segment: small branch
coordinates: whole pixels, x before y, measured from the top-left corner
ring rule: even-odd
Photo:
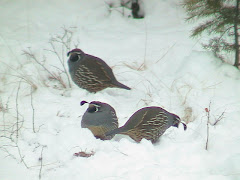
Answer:
[[[217,123],[221,121],[224,117],[225,111],[223,112],[222,113],[216,120],[213,124],[213,126],[217,125]]]
[[[206,143],[205,150],[208,150],[208,146],[209,138],[209,123],[207,123],[207,136]]]
[[[114,147],[116,150],[115,151],[120,153],[125,156],[127,156],[129,155],[125,153],[120,150],[119,149],[118,147],[114,146]]]
[[[18,100],[19,92],[22,80],[21,82],[20,80],[18,87],[16,97],[16,107],[17,119],[16,128],[17,126],[16,133],[16,138],[18,141],[19,131],[18,133],[19,127],[19,117],[18,104]]]
[[[35,128],[35,110],[33,104],[33,94],[32,96],[33,92],[32,85],[31,87],[31,93],[30,94],[31,100],[32,114],[32,122],[33,132],[36,133]]]
[[[20,149],[17,143],[16,142],[16,146],[20,157],[21,161],[25,166],[28,170],[29,168],[24,160],[24,158],[21,153]]]
[[[207,136],[205,150],[208,150],[209,134],[209,128],[210,118],[210,114],[211,108],[210,110],[211,106],[211,102],[210,101],[209,106],[210,107],[206,108],[205,109],[207,116]]]
[[[21,161],[28,170],[29,168],[29,167],[24,160],[24,156],[22,154],[17,142],[16,142],[10,137],[4,136],[0,136],[0,138],[4,138],[9,140],[11,142],[8,144],[2,145],[2,147],[0,147],[0,149],[4,151],[6,154],[7,152],[7,156],[5,157],[9,157],[8,156],[13,158],[13,159],[17,160],[19,158],[17,158],[12,154],[9,152],[7,148],[4,147],[14,148],[18,148],[17,149],[20,159],[20,163]]]
[[[57,57],[63,68],[63,71],[67,78],[69,87],[71,88],[71,83],[70,78],[67,72],[67,70],[64,62],[64,58],[63,53],[62,55],[62,59],[60,56],[56,49],[56,48],[53,42],[56,40],[54,40],[52,39],[50,43],[52,50],[48,50],[53,53],[57,56]],[[65,41],[63,41],[65,40],[61,38],[60,40],[62,40],[58,43],[61,43],[62,45],[62,53],[64,52],[64,46],[66,49],[69,48]],[[72,36],[69,37],[72,38]],[[69,41],[68,38],[67,41]],[[70,40],[71,42],[71,39]],[[57,42],[59,41],[56,41]]]
[[[164,53],[162,57],[154,63],[157,63],[165,57],[169,52],[176,44],[176,42],[169,48],[168,49],[166,52],[167,53]]]
[[[7,148],[3,147],[0,147],[0,151],[1,150],[7,154],[5,157],[10,157],[15,160],[17,161],[17,158],[8,151]]]
[[[25,55],[27,55],[31,58],[38,64],[46,71],[52,76],[54,77],[54,75],[40,62],[39,61],[35,56],[31,50],[29,49],[28,53],[27,51],[23,51]]]
[[[28,84],[32,86],[34,86],[35,89],[37,89],[37,87],[33,82],[28,79],[26,78],[28,77],[24,77],[24,75],[16,71],[15,69],[11,68],[14,72],[18,73],[19,75],[10,74],[6,73],[0,73],[0,75],[5,75],[15,77],[21,80],[25,80],[23,82]]]
[[[146,66],[146,62],[147,48],[148,34],[147,29],[148,31],[146,21],[144,21],[145,29],[145,42],[144,47],[145,45],[144,50],[144,69]]]
[[[10,137],[8,137],[4,135],[3,135],[1,136],[0,137],[1,138],[5,138],[11,141],[12,142],[14,142],[12,138]]]
[[[58,74],[55,74],[54,72],[54,77],[49,76],[49,79],[53,79],[58,81],[62,86],[63,88],[67,88],[67,87],[61,76],[61,75],[58,71]]]
[[[6,106],[4,106],[1,98],[0,99],[0,112],[2,112],[3,125],[0,126],[3,126],[3,133],[6,137],[6,125],[5,118],[5,114],[8,110],[8,104],[7,102]],[[0,130],[2,130],[1,128]]]
[[[51,66],[57,69],[58,71],[59,69],[60,74],[64,73],[64,70],[63,70],[56,66],[52,65]]]
[[[67,72],[67,70],[65,64],[65,59],[66,55],[65,52],[70,50],[70,46],[72,41],[73,36],[73,32],[69,30],[64,27],[63,26],[64,34],[62,36],[58,36],[54,38],[51,38],[50,43],[52,50],[46,50],[55,54],[56,55],[64,70],[63,71],[67,78],[68,82],[68,85],[71,89],[71,83],[70,78]],[[57,43],[61,44],[62,52],[61,57],[60,55],[57,51],[55,45]]]
[[[49,75],[50,79],[53,79],[59,82],[63,87],[64,88],[66,88],[66,86],[61,77],[62,76],[55,74],[57,73],[52,72],[42,63],[38,60],[32,52],[30,49],[29,52],[25,51],[24,50],[24,54],[29,56],[31,58],[46,71]],[[56,50],[55,49],[55,47],[51,47],[54,48],[53,50],[47,50],[50,51],[52,53],[56,54],[62,65],[61,59],[59,59],[60,58]],[[68,82],[71,88],[71,85],[70,80],[66,71],[66,67],[64,70],[64,72],[66,75],[68,79]]]
[[[43,150],[45,146],[42,146],[41,155],[40,159],[39,157],[40,162],[40,166],[39,175],[39,180],[41,179],[42,175],[43,159]]]

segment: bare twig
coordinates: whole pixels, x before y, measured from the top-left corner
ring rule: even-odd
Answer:
[[[60,73],[58,74],[63,73],[64,73],[64,70],[60,69],[59,67],[52,65],[50,65],[59,71]]]
[[[107,3],[107,2],[104,3],[108,6],[109,10],[109,13],[113,12],[111,11],[114,10],[117,12],[118,12],[123,16],[125,16],[125,9],[129,9],[129,10],[132,8],[128,7],[130,2],[132,1],[130,0],[129,0],[125,2],[123,1],[125,0],[121,0],[120,3],[121,4],[117,6],[113,6],[115,5],[111,2]],[[120,11],[119,9],[120,7]]]
[[[14,155],[9,152],[7,148],[4,147],[10,147],[17,148],[18,153],[21,161],[19,162],[22,162],[28,170],[29,168],[24,160],[24,156],[22,156],[22,154],[17,142],[16,142],[11,138],[13,137],[1,136],[0,137],[0,138],[4,138],[10,140],[10,143],[13,143],[11,144],[2,145],[2,147],[0,147],[0,149],[4,151],[4,152],[8,154],[8,156],[12,157],[13,159],[17,160],[17,159]]]
[[[24,122],[24,117],[19,113],[18,113],[20,118],[20,115],[22,117],[22,121],[19,121],[19,120],[11,126],[10,125],[9,130],[11,128],[10,132],[10,136],[13,140],[14,139],[13,136],[18,133],[19,135],[19,131],[22,127]],[[18,138],[16,138],[16,141],[18,141]],[[14,127],[17,126],[17,128]]]
[[[15,143],[20,157],[21,161],[25,166],[28,170],[29,168],[25,161],[24,160],[24,156],[22,156],[20,149],[17,143]]]
[[[39,180],[41,179],[42,175],[43,159],[43,150],[45,146],[42,146],[41,155],[39,159],[40,161],[40,165],[39,176]]]
[[[3,147],[0,147],[1,150],[7,154],[5,157],[10,157],[15,160],[17,160],[17,158],[8,151],[8,149],[2,146]]]
[[[176,44],[176,42],[169,48],[168,49],[159,60],[158,60],[154,63],[157,63],[165,57],[169,52]]]
[[[57,73],[53,73],[54,75],[54,77],[50,76],[48,77],[51,81],[51,79],[56,80],[61,84],[63,88],[67,88],[66,84],[65,83],[62,78],[60,73],[56,74]]]
[[[217,125],[217,123],[221,121],[224,117],[225,111],[223,112],[222,113],[216,120],[213,124],[213,126]]]
[[[54,77],[54,76],[50,71],[50,70],[46,68],[46,67],[43,63],[39,62],[39,61],[31,50],[30,47],[28,51],[23,50],[25,51],[23,51],[24,53],[24,54],[28,56],[32,59],[39,65],[48,73],[52,76]]]
[[[57,74],[53,72],[50,71],[44,64],[39,61],[30,49],[28,50],[30,51],[24,51],[24,54],[30,57],[31,58],[46,71],[49,75],[48,77],[51,79],[57,80],[62,86],[64,88],[66,88],[66,86],[62,79],[61,75],[59,73]]]
[[[24,157],[21,152],[20,147],[19,147],[17,142],[15,142],[13,138],[10,136],[11,137],[4,136],[0,136],[0,138],[4,138],[10,141],[10,143],[9,144],[5,144],[1,146],[3,147],[0,147],[0,149],[4,151],[6,154],[7,152],[7,156],[11,157],[16,160],[18,159],[12,154],[7,150],[9,149],[5,147],[17,148],[18,154],[20,158],[20,163],[21,161],[28,170],[29,168],[29,167],[26,163],[24,159]]]
[[[25,75],[20,73],[15,70],[16,69],[10,68],[15,72],[19,74],[19,75],[10,74],[6,73],[0,73],[1,75],[5,75],[15,77],[21,80],[25,80],[22,82],[24,82],[34,87],[35,91],[37,88],[37,87],[32,81],[27,78],[29,77],[25,77]]]
[[[57,35],[51,38],[49,42],[50,46],[50,49],[43,49],[55,55],[57,59],[60,63],[62,67],[61,69],[55,66],[53,67],[58,70],[56,71],[58,72],[52,72],[44,63],[39,60],[31,50],[30,47],[28,51],[24,51],[24,54],[31,58],[33,60],[45,70],[49,75],[48,77],[52,79],[56,80],[61,84],[63,88],[67,88],[67,87],[71,88],[72,87],[69,74],[68,73],[67,68],[65,64],[66,60],[66,54],[70,49],[74,32],[64,27],[63,28],[63,34],[61,35]],[[64,82],[61,76],[62,72],[66,77],[68,86]],[[43,57],[44,61],[45,60],[47,59]]]
[[[142,68],[146,69],[146,62],[147,48],[148,34],[147,29],[148,31],[146,21],[144,21],[144,26],[145,24],[144,28],[145,26],[145,42],[144,47],[145,45],[144,50],[144,67]]]
[[[129,155],[125,153],[120,150],[118,150],[120,149],[116,146],[113,147],[116,149],[115,151],[120,153],[124,155],[124,156],[128,156]]]
[[[209,134],[209,128],[210,118],[210,114],[211,108],[210,110],[211,106],[211,102],[210,101],[209,106],[208,108],[205,108],[206,113],[207,117],[207,136],[205,150],[208,150]]]
[[[67,72],[67,70],[65,64],[66,51],[69,51],[73,36],[73,32],[68,29],[67,29],[63,27],[64,32],[62,36],[57,36],[53,38],[52,37],[50,41],[51,49],[52,50],[46,49],[46,50],[56,55],[63,68],[63,72],[67,78],[68,82],[68,85],[71,89],[71,83],[70,78]],[[56,44],[58,43],[61,44],[62,53],[60,57],[60,55],[57,50],[56,48]]]
[[[16,113],[17,119],[16,128],[17,126],[16,133],[16,140],[18,140],[19,132],[18,133],[19,127],[19,115],[18,104],[18,100],[19,92],[22,80],[21,82],[20,80],[18,87],[16,97]]]
[[[32,124],[33,132],[36,133],[35,128],[35,110],[33,104],[33,89],[31,85],[31,90],[30,94],[31,100],[32,114]]]
[[[5,118],[5,114],[8,110],[8,104],[7,102],[5,107],[2,101],[2,99],[0,99],[0,112],[2,112],[3,127],[3,132],[6,137],[6,125]]]

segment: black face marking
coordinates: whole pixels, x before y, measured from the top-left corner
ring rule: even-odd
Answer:
[[[89,113],[93,113],[97,111],[95,110],[97,110],[95,106],[91,106],[93,107],[89,107],[87,110]]]
[[[90,114],[91,113],[98,112],[98,107],[94,106],[89,107],[87,110]]]
[[[175,121],[177,122],[173,122],[175,123],[171,126],[176,127],[178,128],[179,124],[179,121]]]
[[[71,62],[75,62],[81,59],[81,54],[74,53],[70,55],[70,60]]]
[[[187,129],[187,125],[185,123],[181,122],[183,124],[185,132]]]
[[[100,112],[100,110],[99,112],[100,106],[95,104],[90,104],[89,108],[87,110],[89,113]]]
[[[173,127],[177,127],[178,129],[179,125],[180,121],[181,122],[180,118],[176,115],[175,114],[171,114],[174,116],[174,121],[172,125]]]
[[[182,123],[184,128],[184,132],[185,131],[187,130],[187,126],[184,122],[183,123],[177,115],[175,115],[175,121],[174,121],[172,126],[177,127],[179,127],[179,123]]]

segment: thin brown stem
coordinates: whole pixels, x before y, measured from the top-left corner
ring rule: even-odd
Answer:
[[[39,159],[40,161],[40,165],[39,176],[39,180],[41,180],[42,175],[43,161],[43,154],[44,146],[42,146],[41,155]]]
[[[16,117],[17,119],[16,128],[17,126],[16,131],[16,138],[18,141],[19,131],[19,112],[18,105],[19,107],[18,102],[19,93],[20,89],[22,80],[21,82],[20,80],[18,87],[16,97]]]
[[[33,104],[33,89],[31,85],[31,92],[30,93],[31,101],[32,115],[32,124],[33,132],[36,133],[35,128],[35,110]]]

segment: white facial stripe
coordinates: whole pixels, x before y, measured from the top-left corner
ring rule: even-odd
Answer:
[[[93,104],[96,108],[96,111],[94,112],[98,112],[100,107],[99,105]]]
[[[100,106],[96,104],[91,104],[94,105],[96,107],[100,107]]]

